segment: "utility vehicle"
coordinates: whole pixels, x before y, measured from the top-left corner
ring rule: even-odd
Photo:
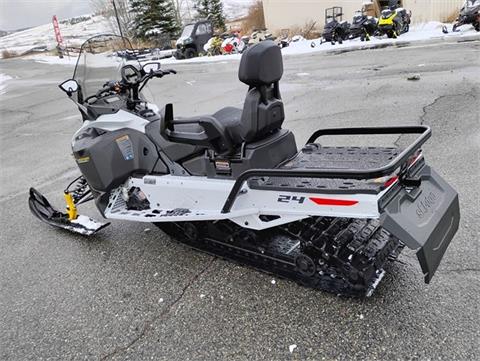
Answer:
[[[126,48],[128,40],[113,36],[98,36],[83,44],[73,78],[59,85],[79,108],[83,122],[72,138],[73,155],[81,173],[64,191],[67,207],[65,212],[57,210],[36,189],[30,188],[29,206],[34,215],[49,225],[90,236],[109,224],[77,214],[78,205],[93,199],[101,215],[108,219],[152,223],[177,240],[197,249],[252,266],[305,285],[344,295],[369,296],[383,277],[386,263],[397,257],[404,246],[415,249],[427,284],[431,279],[459,225],[459,205],[457,192],[427,164],[420,148],[432,134],[430,128],[424,125],[414,126],[339,128],[314,130],[307,143],[298,149],[294,134],[283,126],[285,112],[279,85],[283,72],[281,49],[269,39],[253,46],[242,55],[238,73],[239,80],[249,86],[243,108],[225,107],[210,115],[183,118],[175,116],[173,104],[166,104],[162,110],[142,97],[142,90],[150,80],[174,74],[175,70],[161,69],[159,63],[135,64],[113,55],[116,47]],[[391,147],[327,146],[320,143],[325,137],[389,135],[408,134],[416,138],[405,148]],[[109,60],[112,67],[104,67]]]
[[[184,28],[181,35],[176,42],[176,51],[174,55],[176,59],[187,59],[196,57],[204,50],[204,46],[213,35],[214,34],[212,22],[206,20],[201,20],[194,23],[187,24]]]

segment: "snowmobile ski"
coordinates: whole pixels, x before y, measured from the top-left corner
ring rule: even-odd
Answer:
[[[83,215],[79,215],[74,219],[70,220],[68,214],[59,211],[52,207],[46,198],[34,188],[30,188],[29,207],[32,213],[40,220],[52,226],[64,229],[72,232],[81,234],[86,236],[90,236],[109,225],[111,223],[103,223]]]

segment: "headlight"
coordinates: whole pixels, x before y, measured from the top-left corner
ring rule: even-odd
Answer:
[[[193,42],[193,39],[190,37],[186,38],[181,38],[177,40],[176,45],[185,45],[189,44]]]

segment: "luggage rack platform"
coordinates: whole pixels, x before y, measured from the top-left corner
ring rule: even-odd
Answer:
[[[378,193],[378,185],[365,185],[375,179],[391,175],[398,169],[402,167],[406,168],[408,159],[414,155],[428,139],[431,135],[431,130],[428,126],[420,125],[421,126],[344,128],[321,129],[314,132],[308,140],[305,148],[295,158],[278,168],[272,169],[255,169],[247,170],[238,177],[222,209],[222,213],[229,213],[244,183],[247,182],[252,188],[259,187],[273,190],[278,184],[286,184],[282,190],[293,189],[297,192],[303,188],[309,192],[317,191],[322,193],[329,192],[317,186],[332,186],[329,191],[341,189],[341,193],[351,193],[354,188],[357,193]],[[323,148],[315,144],[318,138],[325,136],[367,135],[418,134],[416,140],[403,150],[395,148],[361,148],[355,147]],[[310,182],[310,186],[303,182]],[[303,184],[305,187],[296,187]],[[324,153],[324,149],[330,149]],[[324,161],[320,161],[323,155]],[[326,166],[328,161],[330,167]]]
[[[293,158],[277,169],[284,170],[300,170],[304,171],[328,169],[364,169],[368,170],[381,167],[389,163],[401,153],[402,149],[390,147],[324,147],[318,144],[308,144]],[[249,187],[253,189],[288,191],[301,191],[305,189],[312,193],[370,193],[377,194],[385,188],[384,182],[377,182],[370,180],[323,178],[285,177],[280,176],[276,177],[251,178],[248,182]]]

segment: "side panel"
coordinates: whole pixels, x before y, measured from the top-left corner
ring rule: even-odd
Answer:
[[[181,177],[169,175],[159,176],[148,175],[141,178],[130,178],[123,186],[118,188],[113,192],[105,212],[107,218],[147,222],[193,221],[208,220],[230,219],[246,228],[257,229],[266,229],[277,225],[312,216],[325,216],[355,218],[379,218],[378,205],[378,195],[366,194],[317,194],[251,190],[245,185],[230,213],[222,213],[221,209],[234,184],[234,180],[211,179],[204,177]],[[151,209],[139,211],[127,209],[122,197],[122,188],[130,189],[137,186],[145,195],[151,205]],[[276,216],[282,218],[274,221],[259,221],[261,215]]]
[[[103,192],[108,191],[124,183],[131,174],[136,172],[143,173],[151,173],[159,161],[159,157],[155,146],[143,133],[130,129],[124,129],[108,132],[100,132],[92,128],[87,128],[83,133],[77,134],[73,147],[73,154],[82,173],[91,187],[98,192]],[[163,170],[157,165],[156,170]],[[164,169],[166,173],[166,167],[163,165]]]

